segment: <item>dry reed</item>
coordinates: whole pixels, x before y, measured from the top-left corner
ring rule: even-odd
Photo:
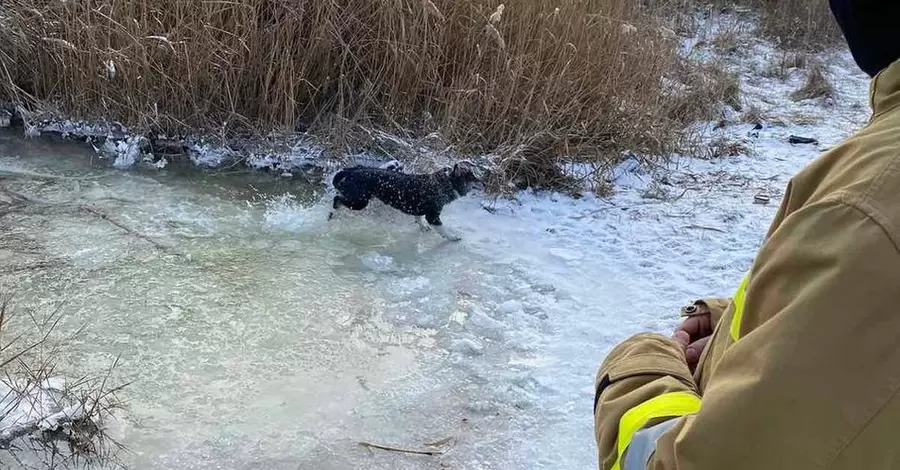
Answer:
[[[711,111],[684,104],[685,94],[671,93],[672,70],[690,70],[677,55],[677,39],[670,29],[661,28],[663,15],[671,21],[674,2],[635,2],[627,0],[561,0],[557,3],[531,0],[510,4],[480,0],[391,0],[380,2],[356,0],[237,0],[225,2],[199,2],[191,0],[101,0],[86,2],[63,2],[47,0],[7,0],[0,15],[0,100],[58,109],[66,116],[117,121],[139,130],[172,134],[188,132],[235,136],[255,133],[304,131],[327,136],[342,146],[360,125],[377,127],[404,137],[436,132],[461,152],[505,154],[498,173],[504,179],[528,179],[533,184],[561,180],[556,159],[570,157],[601,163],[613,161],[624,149],[647,155],[667,155],[683,147],[682,125],[691,119],[711,117]],[[810,11],[808,25],[815,20],[818,10]],[[700,89],[687,94],[695,101]]]
[[[727,8],[735,6],[750,7],[760,13],[760,32],[782,46],[790,49],[817,50],[840,43],[841,32],[832,14],[827,0],[713,0],[709,2],[704,2]]]
[[[106,0],[87,2],[15,0],[5,2],[0,49],[0,100],[51,102],[71,116],[116,120],[136,127],[170,133],[192,130],[239,133],[263,129],[293,130],[299,128],[341,136],[356,123],[373,124],[404,136],[410,131],[438,131],[464,151],[488,152],[538,140],[563,156],[576,154],[603,155],[626,148],[652,154],[666,154],[675,140],[677,125],[664,110],[671,107],[660,79],[676,60],[676,40],[657,27],[657,11],[626,0],[564,0],[554,5],[534,0],[506,5],[481,0],[291,1],[249,0],[225,2],[198,2],[190,0]]]
[[[826,74],[826,65],[815,61],[808,71],[806,81],[802,87],[794,91],[791,95],[792,99],[796,101],[833,98],[836,92],[835,88],[830,82]]]
[[[832,14],[827,0],[794,0],[790,1],[768,0],[753,0],[760,4],[763,12],[763,20],[761,26],[764,33],[777,40],[783,45],[788,47],[814,50],[839,43],[842,38],[840,30]]]

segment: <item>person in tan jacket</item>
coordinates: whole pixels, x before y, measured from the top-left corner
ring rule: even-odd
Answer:
[[[617,345],[603,361],[597,374],[594,416],[600,470],[900,469],[900,196],[900,38],[895,28],[900,22],[900,3],[865,0],[831,0],[831,7],[858,65],[873,78],[870,90],[871,118],[863,129],[825,153],[791,179],[762,247],[732,297],[700,299],[681,313],[687,318],[671,337],[650,333],[638,334]]]

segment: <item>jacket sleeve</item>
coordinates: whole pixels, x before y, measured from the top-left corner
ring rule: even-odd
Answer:
[[[661,418],[677,416],[696,411],[699,407],[700,399],[680,345],[674,341],[661,335],[648,333],[635,335],[617,346],[610,352],[600,368],[595,383],[595,419],[597,444],[600,450],[600,468],[604,470],[624,468],[621,461],[626,449],[633,455],[640,439],[633,436],[651,422]]]
[[[837,200],[807,206],[787,216],[760,249],[743,292],[740,322],[729,308],[713,341],[728,341],[728,347],[718,358],[701,399],[677,363],[681,351],[669,340],[649,335],[635,337],[619,345],[605,360],[598,377],[595,422],[601,470],[683,470],[783,468],[826,468],[900,388],[900,350],[895,346],[900,333],[900,284],[900,255],[892,238],[883,227],[890,224],[877,211],[858,201]]]

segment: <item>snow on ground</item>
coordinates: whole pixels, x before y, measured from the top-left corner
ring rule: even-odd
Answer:
[[[575,199],[555,194],[522,194],[513,201],[498,201],[489,212],[482,208],[489,203],[469,198],[448,208],[444,220],[458,230],[473,250],[529,267],[533,282],[555,286],[557,302],[547,308],[553,332],[540,338],[541,354],[531,359],[534,379],[544,388],[536,401],[553,423],[549,428],[518,430],[524,434],[521,452],[534,457],[534,468],[591,468],[596,465],[591,411],[593,377],[605,354],[617,343],[638,332],[649,331],[670,334],[679,321],[678,308],[704,295],[731,295],[762,242],[788,179],[822,152],[862,126],[868,117],[868,78],[857,69],[848,51],[834,52],[819,57],[829,66],[828,75],[837,92],[831,101],[794,102],[789,95],[805,81],[805,71],[792,69],[784,80],[759,74],[783,55],[761,40],[750,40],[728,60],[741,75],[744,101],[760,107],[766,117],[761,130],[732,116],[722,129],[706,128],[707,139],[741,143],[748,150],[737,156],[709,159],[679,158],[672,167],[640,171],[635,161],[621,164],[615,175],[617,193],[607,200],[590,197]],[[818,139],[819,145],[789,145],[791,134]],[[769,204],[754,203],[756,195],[770,196]]]

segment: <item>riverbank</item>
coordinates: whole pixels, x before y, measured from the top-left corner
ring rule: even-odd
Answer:
[[[780,41],[783,46],[818,52],[834,43],[835,26],[822,6],[745,1],[750,7],[692,2],[658,7],[638,6],[618,0],[580,1],[553,10],[540,3],[486,8],[476,2],[428,2],[404,12],[336,11],[328,1],[304,11],[271,11],[255,4],[204,5],[173,0],[123,5],[110,0],[91,10],[63,3],[41,10],[17,4],[0,17],[16,40],[0,44],[0,52],[11,65],[8,83],[0,82],[0,99],[9,99],[12,120],[29,136],[49,135],[85,140],[118,167],[143,165],[161,168],[180,159],[206,169],[245,167],[292,175],[342,164],[371,164],[398,158],[410,170],[427,171],[459,158],[475,159],[492,170],[491,190],[502,193],[528,188],[606,193],[611,169],[634,154],[651,166],[665,165],[676,156],[735,152],[697,133],[698,124],[730,119],[736,113],[752,114],[741,104],[741,77],[734,72],[733,54],[750,35]],[[317,47],[273,56],[283,48],[251,52],[294,28],[289,36]],[[332,30],[340,23],[330,17],[358,14],[391,27]],[[341,48],[300,26],[325,20],[322,36],[343,36]],[[812,57],[795,49],[782,49],[782,56]],[[775,74],[786,72],[793,64],[769,64]],[[394,47],[386,60],[372,44]],[[286,20],[258,29],[282,12]],[[452,34],[441,41],[431,30]],[[286,80],[282,68],[294,71]],[[322,61],[309,62],[310,53]]]

